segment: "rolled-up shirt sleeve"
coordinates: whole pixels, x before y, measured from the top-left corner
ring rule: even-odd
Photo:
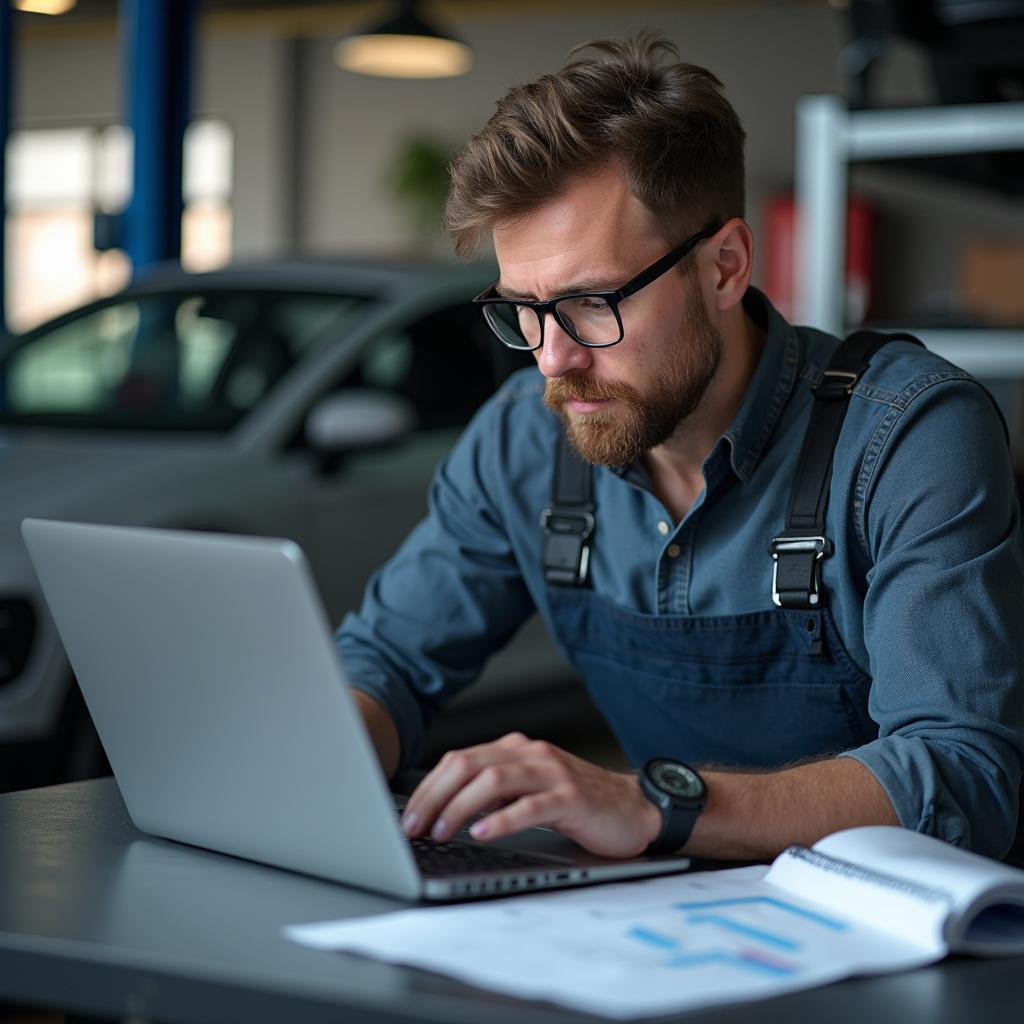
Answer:
[[[476,678],[489,656],[503,645],[535,609],[524,584],[504,525],[499,490],[492,477],[499,465],[496,453],[504,404],[500,391],[476,416],[449,455],[438,466],[428,496],[429,511],[389,561],[370,578],[360,612],[347,614],[336,635],[338,649],[352,686],[369,694],[387,709],[401,738],[401,768],[414,767],[419,758],[424,730],[442,705]]]
[[[1002,424],[988,395],[975,381],[960,379],[927,383],[910,396],[900,414],[883,422],[872,444],[879,456],[866,471],[861,523],[871,562],[864,608],[864,632],[872,679],[868,711],[879,727],[879,738],[845,754],[862,762],[882,784],[903,825],[992,856],[1005,856],[1015,836],[1024,745],[1024,635],[1019,618],[1024,585],[1020,515]]]

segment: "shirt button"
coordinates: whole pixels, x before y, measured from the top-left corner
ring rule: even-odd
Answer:
[[[675,558],[679,556],[681,552],[681,548],[677,544],[671,544],[667,549],[666,554],[671,558]]]
[[[670,526],[668,522],[663,520],[658,522],[657,528],[660,534],[664,535],[668,534],[670,530]]]

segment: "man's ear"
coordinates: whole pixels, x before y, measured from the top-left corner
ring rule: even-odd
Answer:
[[[749,225],[740,218],[732,218],[707,241],[705,258],[713,269],[714,306],[720,311],[725,311],[739,305],[749,285],[753,266],[753,236]]]

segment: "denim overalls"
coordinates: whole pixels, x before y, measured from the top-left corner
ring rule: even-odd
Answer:
[[[845,651],[818,580],[818,558],[789,554],[779,561],[779,587],[773,586],[775,603],[799,605],[725,616],[644,615],[618,607],[586,588],[551,584],[584,582],[587,574],[587,542],[594,523],[587,466],[560,440],[552,486],[552,508],[542,520],[550,540],[545,549],[548,608],[560,647],[577,672],[634,766],[659,755],[709,765],[770,768],[853,749],[879,736],[867,709],[871,681]],[[832,460],[852,391],[875,351],[890,340],[915,338],[862,331],[850,336],[836,351],[818,386],[796,473],[783,536],[799,545],[814,539],[818,551],[831,551],[824,527]],[[784,575],[788,579],[785,597],[780,595]]]
[[[842,646],[828,609],[808,611],[773,608],[741,615],[704,617],[644,615],[620,609],[588,589],[551,586],[547,594],[559,644],[613,730],[630,762],[638,766],[654,756],[674,757],[691,763],[745,767],[770,767],[854,748],[878,736],[866,709],[870,680],[851,660]]]

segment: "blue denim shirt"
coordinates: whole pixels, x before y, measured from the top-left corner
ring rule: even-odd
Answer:
[[[845,651],[871,680],[868,713],[878,728],[877,738],[843,754],[861,761],[882,784],[903,825],[995,856],[1004,855],[1014,837],[1024,743],[1024,635],[1017,610],[1024,592],[1024,561],[1019,513],[1003,426],[988,393],[964,371],[911,343],[893,342],[880,349],[853,394],[835,458],[826,526],[836,551],[822,563],[822,580]],[[539,514],[550,502],[551,468],[561,423],[543,404],[544,378],[531,368],[515,375],[483,406],[437,471],[430,493],[430,512],[369,583],[361,612],[347,616],[338,633],[339,650],[354,686],[374,696],[390,713],[400,734],[403,766],[415,764],[424,728],[445,702],[477,677],[485,661],[536,610],[552,628],[543,575]],[[677,523],[653,493],[643,464],[593,472],[599,531],[591,558],[592,585],[606,601],[628,611],[652,615],[731,616],[772,608],[769,541],[782,531],[792,480],[812,401],[810,385],[819,379],[838,340],[788,323],[752,288],[745,299],[746,312],[768,329],[764,353],[734,421],[703,462],[705,489],[682,521]]]

